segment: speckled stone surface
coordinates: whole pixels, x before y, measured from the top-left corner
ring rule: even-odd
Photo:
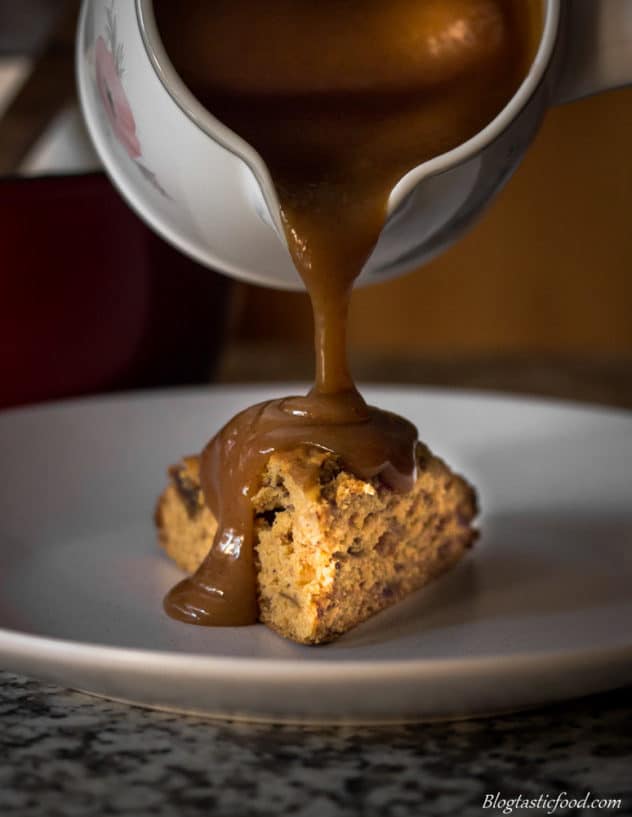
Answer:
[[[202,815],[246,817],[253,815],[299,815],[305,817],[384,815],[391,817],[500,814],[499,810],[482,808],[484,795],[499,792],[505,797],[551,795],[614,797],[623,799],[621,809],[555,812],[559,814],[632,814],[632,688],[529,713],[468,722],[381,728],[328,728],[251,725],[210,721],[134,708],[59,689],[7,673],[0,673],[0,815],[26,817],[134,815]],[[546,814],[545,810],[519,809],[514,814]]]

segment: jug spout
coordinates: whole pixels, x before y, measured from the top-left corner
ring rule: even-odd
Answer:
[[[560,72],[552,100],[555,104],[569,102],[602,91],[632,84],[632,0],[564,0],[565,17],[562,32],[565,42],[565,49]]]

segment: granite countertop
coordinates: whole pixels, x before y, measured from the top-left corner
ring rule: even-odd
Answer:
[[[305,817],[360,815],[416,816],[502,814],[499,808],[482,809],[485,795],[534,798],[546,796],[621,798],[621,807],[589,811],[557,810],[558,814],[605,814],[632,815],[632,688],[531,712],[480,720],[377,728],[268,726],[218,722],[125,706],[0,672],[0,815],[26,817],[133,815],[203,815],[247,817],[251,815],[299,815]],[[514,814],[546,814],[548,810],[518,808]]]

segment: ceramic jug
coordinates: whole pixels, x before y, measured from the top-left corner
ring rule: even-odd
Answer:
[[[194,259],[234,277],[259,284],[288,289],[303,287],[288,252],[280,220],[277,196],[265,163],[253,148],[205,109],[180,79],[165,52],[153,13],[153,0],[84,0],[78,29],[77,66],[81,104],[91,137],[110,177],[128,202],[153,229]],[[519,89],[500,113],[482,130],[461,145],[411,170],[397,183],[388,200],[388,216],[379,240],[357,283],[363,285],[414,270],[455,241],[483,210],[512,174],[534,137],[548,106],[632,82],[632,0],[543,0],[543,22],[536,56]]]

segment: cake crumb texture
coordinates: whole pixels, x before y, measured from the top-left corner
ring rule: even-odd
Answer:
[[[315,448],[301,447],[288,452],[276,452],[271,455],[254,498],[257,579],[260,620],[285,637],[301,643],[314,644],[329,642],[379,611],[395,603],[456,564],[478,535],[472,524],[478,510],[473,488],[419,442],[416,451],[418,475],[413,489],[404,495],[393,492],[378,478],[366,482],[348,473],[334,454]],[[187,457],[169,470],[170,483],[158,501],[155,517],[160,543],[168,555],[186,572],[193,573],[209,551],[218,524],[205,503],[199,483],[199,457]]]

